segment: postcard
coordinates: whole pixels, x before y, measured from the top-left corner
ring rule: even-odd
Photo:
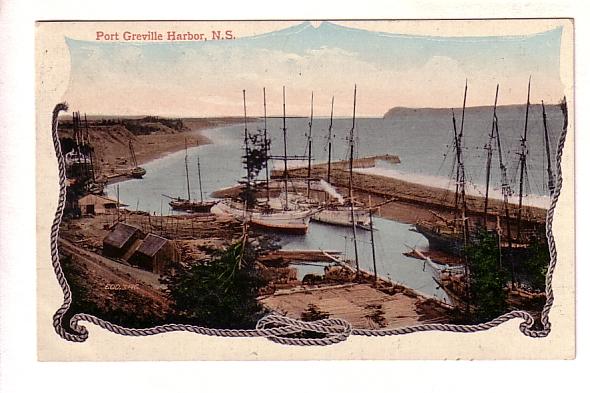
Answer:
[[[42,360],[469,359],[518,359],[573,358],[575,350],[574,267],[574,138],[573,21],[568,19],[464,20],[98,21],[38,22],[36,28],[38,356]]]

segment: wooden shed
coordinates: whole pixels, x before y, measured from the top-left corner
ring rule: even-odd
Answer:
[[[133,254],[129,260],[131,264],[152,272],[158,274],[162,274],[170,267],[179,261],[179,253],[172,241],[157,235],[149,233],[145,238],[142,243]]]
[[[105,214],[112,214],[116,213],[117,209],[117,204],[120,208],[128,205],[117,203],[117,201],[107,197],[91,194],[89,194],[82,197],[78,200],[78,204],[82,215],[86,215]]]
[[[103,240],[103,255],[112,258],[123,258],[126,252],[132,248],[139,240],[145,237],[143,233],[139,228],[123,223],[118,223],[114,228]]]

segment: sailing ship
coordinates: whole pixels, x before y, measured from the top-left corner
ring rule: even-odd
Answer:
[[[268,171],[266,185],[266,201],[260,201],[256,199],[251,207],[246,201],[240,201],[224,200],[212,207],[211,212],[220,215],[230,215],[247,224],[256,227],[277,232],[283,232],[295,234],[305,234],[308,229],[310,218],[316,210],[312,208],[304,208],[295,203],[289,203],[287,160],[300,158],[296,157],[288,157],[287,152],[287,140],[285,88],[283,86],[283,126],[284,154],[282,158],[284,162],[284,168],[283,179],[284,191],[280,198],[271,198],[269,190]],[[246,100],[246,93],[243,89],[244,117],[244,134],[245,156],[247,174],[245,184],[246,192],[252,190],[253,184],[251,169],[248,159],[250,152],[248,141],[249,137],[247,125]],[[266,126],[266,99],[265,90],[263,90],[264,104],[265,111],[264,116],[264,151],[268,153],[268,146]],[[265,153],[265,166],[268,167],[269,155]]]
[[[141,178],[146,174],[146,170],[142,167],[138,166],[138,165],[135,153],[132,142],[133,141],[129,140],[129,148],[131,156],[133,167],[130,172],[131,177],[140,179]]]
[[[333,225],[349,227],[353,225],[364,229],[369,229],[370,225],[369,211],[358,203],[352,200],[352,180],[353,159],[352,152],[349,158],[349,175],[350,179],[349,186],[349,199],[345,202],[344,198],[337,196],[336,201],[328,199],[321,207],[317,213],[312,216],[312,220],[318,222]],[[337,193],[330,184],[333,116],[334,98],[332,96],[330,121],[328,129],[328,166],[327,185],[319,184],[323,187],[332,187],[333,193]],[[308,199],[310,195],[312,144],[311,134],[313,119],[313,94],[312,96],[312,107],[309,125],[308,144]],[[350,139],[354,135],[356,106],[356,87],[355,85],[353,109],[353,120]],[[354,142],[352,138],[350,144]],[[352,207],[353,203],[357,205]]]
[[[73,112],[72,116],[73,138],[75,142],[75,147],[69,152],[65,154],[64,159],[65,157],[66,168],[70,168],[74,166],[87,166],[91,164],[91,159],[90,154],[86,154],[90,151],[89,145],[88,128],[86,123],[86,135],[82,130],[81,121],[79,112]]]
[[[173,210],[197,213],[206,213],[210,212],[212,207],[219,201],[216,200],[204,200],[202,186],[200,164],[200,159],[197,155],[197,167],[200,196],[200,200],[195,200],[191,199],[190,182],[189,175],[188,154],[187,142],[185,138],[185,167],[187,191],[187,199],[179,198],[181,197],[173,198],[169,203],[169,204]]]
[[[239,220],[247,223],[252,227],[279,232],[297,234],[306,234],[312,212],[311,210],[297,210],[293,211],[287,210],[282,210],[281,206],[276,207],[266,206],[260,209],[246,209],[239,202],[226,200],[219,203],[210,210],[217,215],[231,215]]]
[[[497,216],[495,231],[500,235],[499,245],[502,251],[514,257],[526,253],[529,245],[521,230],[523,191],[526,173],[527,138],[528,122],[530,102],[530,81],[529,79],[524,131],[521,140],[521,149],[519,163],[520,172],[519,205],[516,218],[517,232],[516,238],[512,238],[511,229],[512,225],[508,199],[512,192],[507,178],[506,167],[503,160],[497,113],[497,102],[499,85],[497,86],[492,121],[492,130],[489,136],[489,140],[485,147],[487,151],[486,174],[486,187],[482,227],[488,231],[488,216],[489,186],[493,139],[496,139],[502,187],[502,213],[505,225],[501,226],[501,216]],[[421,220],[415,224],[413,229],[427,238],[432,249],[437,249],[456,256],[461,256],[466,242],[470,240],[469,227],[465,194],[465,176],[463,150],[463,136],[465,107],[467,92],[467,82],[465,86],[461,124],[458,131],[454,111],[452,113],[454,137],[456,171],[455,210],[453,219],[448,219],[440,215],[432,213],[437,217],[437,221]]]

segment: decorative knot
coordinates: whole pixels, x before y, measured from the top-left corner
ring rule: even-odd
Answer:
[[[290,345],[329,345],[344,341],[349,337],[352,331],[352,327],[349,322],[338,318],[331,318],[314,321],[306,322],[283,316],[276,314],[269,314],[260,319],[256,326],[256,330],[273,342]]]

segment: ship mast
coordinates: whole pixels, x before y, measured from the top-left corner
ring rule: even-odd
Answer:
[[[497,142],[498,156],[499,164],[501,175],[501,184],[503,199],[503,207],[506,224],[506,238],[508,242],[508,255],[511,265],[511,279],[513,286],[515,281],[515,276],[514,261],[512,257],[512,239],[510,218],[509,205],[509,197],[511,193],[510,185],[508,181],[507,173],[507,169],[503,161],[500,133],[497,114],[494,112],[494,120],[493,124],[495,129]],[[499,265],[502,266],[502,242],[501,225],[498,225],[498,237],[500,256]],[[499,215],[498,217],[498,223],[499,221]]]
[[[542,103],[543,121],[544,131],[545,145],[547,157],[548,188],[551,196],[553,194],[555,186],[554,185],[554,179],[552,170],[550,142],[549,139],[547,123],[547,118],[545,108],[543,100]]]
[[[311,108],[309,125],[308,140],[308,157],[307,180],[307,197],[310,198],[311,188],[311,171],[312,149],[312,135],[313,113],[313,90],[311,96]]]
[[[284,152],[284,169],[283,178],[285,190],[285,210],[288,210],[288,177],[287,154],[287,137],[286,118],[286,114],[285,91],[285,86],[283,86],[283,130]]]
[[[467,90],[467,81],[466,79],[464,94],[460,131],[456,139],[456,156],[458,168],[457,170],[458,176],[457,190],[458,192],[456,196],[457,206],[460,202],[461,208],[461,225],[463,240],[463,249],[462,253],[464,259],[466,283],[467,303],[466,308],[468,315],[471,309],[470,276],[469,262],[467,257],[465,254],[465,247],[467,246],[469,238],[469,231],[467,218],[466,214],[467,210],[465,192],[465,174],[462,147],[464,124],[466,102]],[[455,127],[455,121],[453,121],[454,125]]]
[[[353,171],[354,149],[354,132],[356,117],[355,118],[356,108],[356,83],[354,89],[353,111],[352,126],[350,131],[349,140],[350,151],[349,162],[349,194],[350,208],[353,237],[354,249],[355,255],[356,275],[357,280],[360,275],[360,271],[358,253],[358,249],[356,233],[356,226],[354,209],[353,190]]]
[[[455,219],[457,218],[457,214],[465,203],[464,176],[464,171],[462,153],[462,147],[464,124],[467,89],[467,79],[465,83],[461,122],[459,133],[457,132],[455,115],[453,110],[453,124],[455,141],[456,159],[457,166],[456,173],[455,209]]]
[[[87,116],[85,112],[84,120],[85,120],[86,139],[87,145],[86,143],[87,150],[89,157],[91,166],[92,178],[94,183],[96,183],[95,170],[94,165],[93,154],[92,149],[90,144],[89,129],[88,125]]]
[[[467,222],[466,221],[466,209],[465,186],[465,174],[462,147],[464,136],[463,132],[464,128],[464,123],[466,102],[467,90],[467,81],[466,79],[464,94],[461,123],[460,131],[458,139],[459,141],[457,152],[458,163],[460,171],[460,178],[459,180],[462,215],[463,227],[465,228],[463,232],[467,232],[466,229]]]
[[[465,182],[465,174],[462,150],[462,146],[464,123],[467,89],[467,81],[466,81],[464,93],[461,124],[459,132],[457,132],[456,121],[454,110],[452,110],[453,125],[455,141],[456,161],[457,165],[456,176],[455,209],[455,220],[459,212],[461,212],[461,218],[464,228],[466,221],[466,213]]]
[[[198,154],[197,156],[197,164],[198,178],[199,184],[200,198],[200,202],[203,203],[203,194],[202,185],[201,174],[200,159]],[[197,141],[197,148],[198,146],[198,139]]]
[[[525,118],[524,129],[523,135],[521,139],[520,166],[519,193],[519,202],[517,214],[517,240],[521,240],[521,229],[522,211],[523,189],[524,179],[527,165],[526,161],[527,151],[527,144],[528,118],[530,103],[530,86],[531,78],[529,77]]]
[[[268,158],[268,149],[267,126],[267,119],[266,96],[265,89],[263,86],[263,92],[264,114],[264,144],[266,163],[265,162],[266,182],[266,191],[267,205],[270,200],[270,188],[269,181]]]
[[[499,88],[499,84],[498,83],[496,89],[495,100],[493,110],[492,127],[488,142],[485,147],[487,151],[486,172],[486,186],[484,206],[484,227],[487,231],[488,213],[489,193],[489,189],[491,173],[491,165],[493,153],[493,144],[495,124],[497,104]]]
[[[331,105],[331,109],[330,122],[328,130],[328,165],[327,182],[330,183],[331,175],[331,164],[332,142],[332,134],[333,118],[334,96],[332,98]]]
[[[507,169],[503,161],[502,149],[497,116],[495,114],[494,118],[494,122],[496,133],[499,164],[500,169],[501,173],[501,184],[503,199],[503,205],[506,223],[507,231],[507,238],[510,244],[512,240],[510,225],[509,202],[509,197],[511,193],[510,185],[508,181],[507,173]]]
[[[460,170],[459,165],[457,164],[456,171],[455,187],[454,214],[454,218],[456,222],[458,214],[459,208],[459,192]],[[459,148],[459,142],[457,129],[456,120],[454,109],[451,109],[452,113],[453,130],[454,134],[455,158],[455,162],[458,163],[458,159],[457,152]]]
[[[191,202],[190,183],[189,178],[188,159],[187,140],[185,137],[185,169],[187,185],[187,201]],[[132,150],[131,142],[130,140],[130,146]]]
[[[242,95],[244,99],[244,144],[246,151],[246,173],[247,171],[246,178],[246,187],[249,191],[250,187],[250,158],[249,160],[250,149],[248,145],[248,118],[246,114],[246,90],[242,90]]]
[[[131,138],[129,141],[129,146],[132,162],[135,168],[136,166],[137,168],[137,161],[134,149],[132,143]],[[186,144],[186,141],[185,142]]]

